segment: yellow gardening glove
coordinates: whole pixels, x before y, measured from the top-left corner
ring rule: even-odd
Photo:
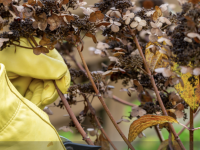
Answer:
[[[54,128],[51,124],[48,117],[46,113],[44,112],[34,104],[22,96],[16,89],[7,77],[5,67],[4,65],[0,63],[0,87],[1,91],[0,96],[0,150],[66,150],[58,134]]]
[[[20,41],[20,47],[12,45],[8,47],[2,51],[0,51],[0,63],[4,64],[9,78],[15,87],[19,92],[23,96],[28,99],[42,109],[47,105],[52,103],[57,99],[58,95],[54,85],[53,81],[54,79],[58,87],[63,93],[67,93],[67,90],[70,84],[70,76],[69,71],[63,59],[59,53],[55,49],[50,51],[46,54],[35,55],[32,49],[22,48],[23,47],[27,47],[32,48],[30,44],[27,39],[21,37]],[[35,39],[38,44],[41,39],[35,38]]]

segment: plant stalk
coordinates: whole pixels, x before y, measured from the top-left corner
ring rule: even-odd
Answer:
[[[118,150],[117,149],[108,136],[104,130],[98,119],[96,115],[95,110],[92,106],[88,99],[84,94],[83,96],[87,102],[89,108],[92,115],[93,115],[96,122],[99,128],[106,138],[113,148],[114,150]]]
[[[54,81],[55,86],[60,97],[66,109],[75,125],[81,135],[82,135],[83,139],[84,140],[85,140],[87,144],[92,145],[94,145],[90,138],[87,135],[78,121],[76,117],[71,109],[69,104],[68,102],[61,91],[60,91]]]
[[[132,31],[128,25],[128,27],[130,32],[133,38],[134,42],[135,42],[139,52],[142,58],[144,63],[145,69],[149,75],[150,76],[150,80],[154,89],[154,90],[156,94],[157,99],[164,115],[168,116],[168,115],[165,108],[163,103],[159,94],[159,92],[155,83],[153,75],[152,75],[147,63],[145,58],[143,54],[143,52],[141,48],[137,38]],[[169,123],[169,126],[174,136],[180,147],[184,150],[186,150],[183,144],[180,139],[171,123]]]
[[[134,104],[133,104],[121,99],[114,95],[113,94],[112,99],[122,104],[133,107],[139,106]]]
[[[194,114],[193,118],[195,118],[198,114],[200,110],[199,108],[195,114]],[[184,127],[179,131],[178,135],[180,135],[185,129],[185,127]],[[187,126],[190,124],[190,120],[184,125]],[[195,128],[192,130],[196,130],[200,128]]]
[[[194,149],[193,145],[194,147],[194,131],[191,129],[194,129],[194,120],[193,111],[191,107],[190,109],[190,129],[192,130],[189,131],[190,135],[189,133],[190,137],[189,135],[190,140],[189,138],[190,142],[190,150],[193,150]]]
[[[164,141],[163,135],[162,134],[158,128],[158,126],[154,126],[156,132],[159,139],[161,143]]]
[[[110,112],[104,101],[104,100],[98,90],[95,84],[88,68],[86,63],[84,59],[79,45],[77,45],[77,49],[78,51],[84,66],[89,78],[92,85],[96,94],[97,94],[100,101],[102,105],[109,117],[115,127],[123,139],[131,150],[135,150],[134,148],[125,136],[117,124]]]

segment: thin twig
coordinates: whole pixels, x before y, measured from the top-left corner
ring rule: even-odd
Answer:
[[[77,49],[78,51],[84,66],[90,80],[96,94],[97,94],[100,101],[102,105],[109,117],[115,127],[123,139],[131,150],[135,150],[134,148],[125,136],[119,127],[114,119],[105,103],[104,99],[103,98],[99,92],[95,84],[88,68],[86,63],[84,59],[79,45],[77,45]]]
[[[113,94],[112,99],[122,104],[127,105],[133,107],[138,106],[134,104],[133,104],[121,99],[114,95]]]
[[[139,43],[137,38],[134,34],[130,27],[128,26],[130,32],[133,38],[134,42],[135,42],[140,54],[142,58],[144,63],[145,69],[150,76],[150,80],[156,94],[157,99],[164,115],[168,116],[167,112],[163,103],[159,94],[159,92],[155,83],[153,75],[151,75],[151,72],[149,68],[145,58],[142,50]],[[171,123],[169,123],[169,126],[174,136],[180,147],[184,150],[186,150],[183,144],[180,139]]]
[[[88,99],[84,94],[83,96],[87,102],[88,104],[88,106],[92,115],[93,115],[96,122],[99,128],[106,138],[111,145],[114,149],[114,150],[118,150],[117,149],[108,136],[101,125],[95,113],[95,111]]]
[[[32,49],[33,51],[33,48],[23,46],[15,44],[16,43],[12,43],[12,45],[14,45],[18,47],[21,47],[27,49]]]
[[[180,135],[185,129],[185,127],[184,127],[179,131],[178,135]],[[200,110],[199,108],[196,113],[195,113],[193,118],[195,118],[198,114]],[[185,125],[187,127],[190,123],[190,119]],[[194,130],[197,128],[193,129]]]
[[[87,135],[80,124],[79,123],[76,117],[71,109],[69,104],[68,102],[61,91],[60,91],[54,81],[55,86],[60,97],[67,111],[75,125],[81,135],[82,135],[83,139],[84,140],[90,145],[94,145],[90,138]]]
[[[164,141],[163,135],[162,134],[158,128],[158,126],[154,126],[156,132],[159,139],[161,143]]]
[[[190,150],[193,150],[194,146],[193,148],[194,142],[193,144],[194,140],[194,131],[191,129],[194,129],[194,122],[193,111],[191,107],[190,110],[190,129],[189,134],[190,132],[189,136],[190,135],[189,139],[190,141]]]

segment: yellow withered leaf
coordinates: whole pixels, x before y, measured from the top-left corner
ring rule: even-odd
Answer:
[[[183,88],[180,83],[176,85],[175,84],[175,88],[179,94],[191,108],[195,111],[196,111],[199,106],[200,102],[200,94],[199,77],[197,76],[193,76],[194,77],[193,79],[190,77],[192,77],[192,75],[189,73],[185,74],[181,74],[181,79],[183,80],[184,86]],[[191,78],[193,80],[192,82],[188,80],[190,79],[188,78]]]
[[[151,126],[157,125],[158,124],[162,124],[167,122],[174,123],[178,123],[178,121],[173,118],[169,116],[163,116],[151,115],[147,114],[149,115],[145,115],[136,120],[130,125],[128,138],[129,142],[132,142],[138,135],[140,133],[147,128]]]
[[[160,51],[156,51],[155,54],[150,51],[150,49],[147,49],[147,48],[154,43],[150,42],[149,42],[146,47],[145,52],[145,57],[151,71],[153,71],[157,68],[161,68],[165,67],[169,65],[169,63],[163,60],[166,59],[166,60],[168,59],[167,55],[164,54],[159,52]]]

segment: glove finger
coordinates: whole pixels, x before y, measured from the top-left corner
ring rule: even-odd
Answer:
[[[30,84],[28,89],[25,95],[25,99],[26,98],[36,105],[37,105],[37,106],[41,104],[41,100],[44,84],[44,82],[43,81],[38,79],[34,79]]]
[[[11,45],[10,47],[5,48],[5,50],[1,51],[0,52],[0,63],[2,63],[5,65],[7,72],[16,74],[22,76],[30,77],[40,79],[53,79],[51,80],[59,79],[64,76],[64,75],[68,69],[64,62],[60,60],[48,56],[44,54],[36,55],[33,52],[33,50]],[[27,39],[21,37],[20,41],[20,45],[23,46],[31,48],[30,44],[29,44]],[[55,50],[50,50],[50,53],[56,53],[58,52],[54,49]],[[8,60],[12,60],[13,61],[8,61]]]
[[[42,98],[41,105],[37,107],[40,107],[42,109],[47,105],[51,104],[52,103],[58,98],[58,94],[54,84],[52,80],[44,80],[44,87],[42,95]]]
[[[30,77],[23,77],[19,76],[18,78],[9,80],[11,81],[11,82],[22,96],[24,96],[26,91],[27,91],[28,88],[31,82],[32,78]]]

